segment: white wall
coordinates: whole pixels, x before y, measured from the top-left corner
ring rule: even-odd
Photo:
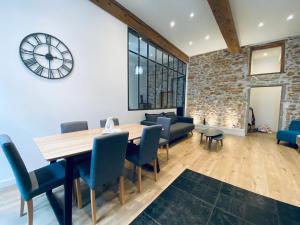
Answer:
[[[268,125],[271,129],[271,130],[276,132],[278,129],[279,117],[280,113],[280,109],[281,91],[282,87],[280,86],[278,87],[263,87],[251,88],[250,101],[250,106],[253,107],[255,117],[256,121],[256,127],[258,127],[263,124],[264,124]]]
[[[0,41],[1,45],[0,64],[0,133],[6,133],[14,140],[24,160],[28,170],[32,170],[47,164],[33,142],[33,137],[55,134],[60,132],[59,126],[61,122],[77,120],[88,120],[90,129],[99,126],[99,119],[112,115],[118,117],[121,123],[137,123],[143,119],[145,111],[127,111],[127,26],[87,0],[53,0],[49,1],[33,0],[11,0],[0,2]],[[48,33],[60,39],[68,46],[74,57],[74,69],[69,77],[61,80],[49,80],[38,77],[27,69],[20,60],[18,50],[21,40],[27,35],[34,32],[43,32]],[[13,175],[4,155],[0,151],[0,186],[11,183]]]

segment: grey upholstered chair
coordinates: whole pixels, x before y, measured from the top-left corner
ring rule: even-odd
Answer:
[[[88,130],[88,122],[86,121],[75,121],[71,122],[67,122],[63,123],[60,125],[62,135],[64,133],[76,132],[79,131]],[[79,173],[75,168],[74,170],[74,176],[75,180],[74,183],[74,187],[73,187],[76,193],[76,195],[74,195],[74,198],[77,203],[78,208],[82,203],[78,201],[81,201],[81,193],[79,192],[80,188],[80,179],[75,179],[79,177]],[[74,157],[73,160],[75,165],[83,161],[89,161],[91,157],[91,153],[89,152]]]
[[[28,225],[33,225],[33,203],[32,199],[37,196],[43,193],[50,191],[55,188],[64,184],[65,176],[65,161],[55,162],[49,165],[33,171],[32,172],[28,172],[24,163],[15,145],[11,140],[9,136],[5,135],[0,135],[0,144],[3,151],[13,171],[16,181],[17,186],[21,196],[21,203],[20,216],[24,215],[24,200],[27,203]]]
[[[101,136],[94,139],[91,161],[86,161],[82,162],[76,166],[79,172],[80,176],[90,188],[90,192],[92,215],[93,224],[96,224],[96,211],[95,192],[95,188],[105,184],[109,182],[119,180],[119,191],[120,189],[119,197],[121,205],[125,204],[124,191],[124,179],[123,175],[124,165],[129,133],[127,132],[121,132]],[[80,208],[83,206],[81,204]]]
[[[159,142],[159,147],[166,147],[167,157],[167,161],[169,158],[169,148],[170,132],[171,122],[171,118],[163,117],[158,117],[157,120],[157,124],[163,125],[162,126],[162,130]]]
[[[106,123],[107,119],[103,119],[101,120],[100,121],[100,127],[103,128],[104,128]],[[117,126],[119,125],[119,121],[118,118],[113,118],[114,125]]]
[[[142,135],[141,140],[139,145],[131,144],[128,145],[128,147],[126,155],[126,159],[132,163],[136,166],[137,166],[138,179],[137,186],[138,192],[141,192],[142,186],[141,182],[142,174],[142,166],[148,163],[152,163],[153,164],[154,174],[154,179],[156,182],[157,178],[157,152],[159,145],[159,141],[161,133],[162,127],[161,125],[152,125],[154,126],[144,127]]]

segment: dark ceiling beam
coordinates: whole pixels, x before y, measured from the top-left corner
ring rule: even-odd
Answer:
[[[238,38],[234,23],[234,22],[230,6],[229,0],[208,0],[208,2],[213,13],[216,21],[218,25],[224,39],[227,45],[229,51],[233,53],[240,53],[240,47]]]
[[[163,49],[186,63],[189,62],[189,56],[187,55],[174,45],[156,31],[124,7],[115,0],[90,0],[98,6],[129,26],[139,33],[140,35],[145,37]]]

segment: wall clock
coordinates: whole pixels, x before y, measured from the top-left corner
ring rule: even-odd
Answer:
[[[58,79],[63,78],[69,75],[73,68],[73,59],[72,55],[70,51],[64,43],[55,37],[51,35],[43,33],[33,33],[26,36],[22,41],[19,48],[20,57],[27,68],[29,68],[32,72],[41,77],[49,79]]]

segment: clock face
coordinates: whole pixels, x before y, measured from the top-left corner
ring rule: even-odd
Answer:
[[[41,77],[51,79],[58,79],[63,78],[69,75],[73,68],[73,58],[71,53],[65,44],[55,37],[48,34],[42,33],[34,33],[25,37],[22,41],[20,45],[19,51],[21,58],[23,62],[32,72]]]

